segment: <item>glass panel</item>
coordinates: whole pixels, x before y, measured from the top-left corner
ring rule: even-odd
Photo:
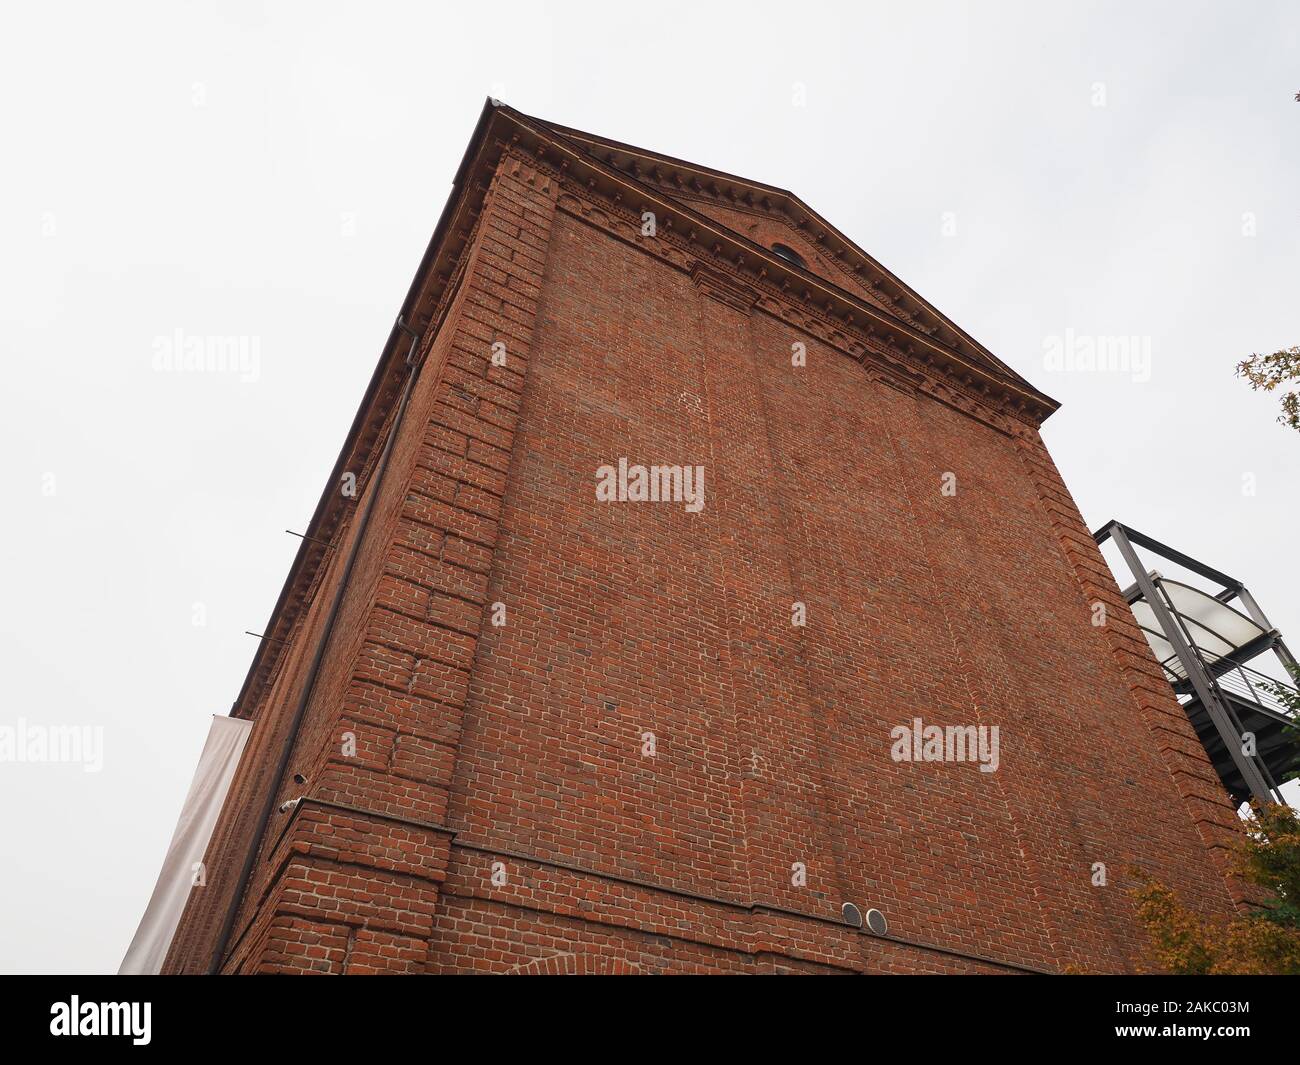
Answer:
[[[1210,665],[1261,636],[1266,632],[1248,617],[1197,588],[1162,577],[1153,572],[1150,576],[1156,585],[1165,595],[1182,621],[1192,641],[1200,650]],[[1171,643],[1165,636],[1152,608],[1143,598],[1132,604],[1133,613],[1153,653],[1171,679],[1184,680],[1186,674]]]
[[[1237,650],[1264,634],[1265,630],[1245,615],[1198,589],[1180,582],[1162,578],[1158,583],[1185,622],[1194,642],[1208,654],[1210,661]]]

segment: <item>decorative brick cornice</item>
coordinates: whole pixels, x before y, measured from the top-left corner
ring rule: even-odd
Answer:
[[[681,202],[706,202],[788,224],[834,268],[867,290],[902,321],[960,355],[999,369],[1008,376],[1020,380],[1002,361],[790,191],[551,123],[538,124],[580,146],[606,165]]]
[[[1012,422],[1035,429],[1059,405],[989,356],[968,348],[955,349],[861,297],[791,264],[772,252],[631,174],[617,171],[542,123],[504,108],[502,114],[515,123],[515,130],[500,145],[502,151],[521,153],[555,176],[560,185],[562,209],[565,194],[588,205],[588,210],[575,210],[571,200],[566,209],[672,262],[683,252],[691,264],[700,259],[741,286],[755,287],[781,304],[796,306],[806,323],[821,322],[830,336],[837,332],[857,340],[861,348],[923,375],[935,386],[924,390],[943,402],[974,415],[1005,432],[1016,432]],[[642,214],[648,211],[656,215],[656,236],[641,237]]]
[[[701,246],[702,230],[692,225],[684,230],[660,217],[658,233],[652,237],[642,234],[641,205],[628,207],[625,202],[592,195],[592,187],[565,176],[560,177],[559,209],[685,272],[710,295],[746,312],[757,309],[861,362],[875,377],[914,394],[923,394],[1011,436],[1038,424],[1023,406],[1016,406],[1005,389],[1000,390],[969,369],[963,378],[943,372],[943,365],[930,350],[865,317],[838,318],[833,309],[815,304],[780,275],[761,268],[755,273],[742,273],[718,240],[708,247]],[[514,144],[504,150],[516,153]]]
[[[750,314],[757,300],[757,293],[745,286],[739,284],[725,274],[717,272],[697,262],[691,270],[692,281],[706,294],[715,299],[744,313]]]

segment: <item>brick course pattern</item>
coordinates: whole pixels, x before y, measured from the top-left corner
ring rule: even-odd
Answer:
[[[335,546],[301,582],[302,609],[279,617],[287,640],[237,709],[256,725],[207,856],[208,885],[192,893],[166,971],[205,970],[248,846],[258,853],[219,969],[231,973],[736,973],[1134,971],[1143,946],[1123,885],[1134,864],[1160,876],[1207,912],[1230,912],[1238,895],[1221,860],[1236,816],[1161,676],[1034,427],[1041,416],[1008,412],[858,321],[824,312],[816,298],[734,267],[755,249],[685,229],[714,222],[803,250],[836,300],[891,307],[910,338],[929,312],[903,290],[877,289],[811,230],[731,195],[710,212],[682,206],[670,232],[644,235],[643,207],[665,206],[662,184],[507,109],[493,109],[457,249],[431,302],[419,376],[276,803],[299,799],[254,841],[255,821],[356,526],[345,509],[330,527]],[[1002,765],[893,762],[889,730],[917,717],[929,724],[999,726]],[[595,471],[619,459],[705,467],[705,504],[599,502]],[[844,923],[842,903],[887,914],[890,933],[876,937]],[[369,406],[377,427],[390,415],[396,390],[381,388]],[[373,454],[357,442],[359,484],[371,493]],[[579,153],[603,182],[576,180]],[[1109,625],[1093,627],[1092,603],[1106,603]],[[1109,885],[1093,886],[1095,863],[1107,866]]]

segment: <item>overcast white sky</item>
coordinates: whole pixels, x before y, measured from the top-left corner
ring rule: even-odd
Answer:
[[[104,726],[103,768],[0,763],[0,970],[115,971],[150,893],[213,713],[228,713],[270,612],[298,543],[281,530],[305,527],[444,200],[486,94],[529,113],[791,189],[1063,406],[1044,434],[1091,528],[1115,516],[1246,580],[1276,624],[1300,643],[1295,553],[1300,436],[1275,423],[1275,399],[1252,394],[1231,372],[1241,356],[1300,343],[1296,269],[1300,238],[1300,10],[1294,3],[1050,4],[551,4],[8,4],[0,31],[0,357],[4,384],[0,721]],[[181,335],[249,337],[261,354],[257,375],[156,373],[156,344]],[[1137,336],[1150,344],[1150,373],[1059,372],[1044,367],[1048,342],[1070,332],[1076,337]]]

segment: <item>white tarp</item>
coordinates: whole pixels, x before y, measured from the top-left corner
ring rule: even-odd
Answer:
[[[197,866],[201,863],[251,728],[251,721],[223,716],[214,716],[211,728],[166,855],[159,878],[136,933],[119,969],[119,974],[157,974],[161,969],[192,886],[197,880]]]

